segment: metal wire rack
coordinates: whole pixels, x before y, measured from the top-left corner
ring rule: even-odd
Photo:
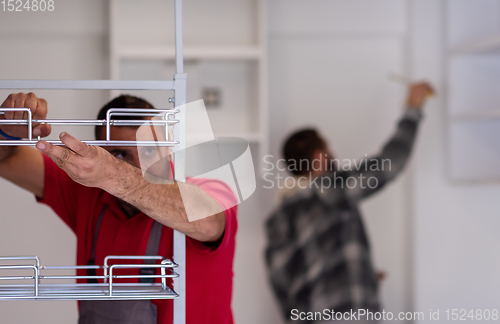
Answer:
[[[28,119],[0,119],[0,126],[5,125],[10,125],[27,126],[27,130],[28,138],[17,140],[0,140],[0,146],[34,146],[40,138],[33,139],[32,131],[33,125],[42,124],[69,126],[106,126],[106,140],[83,140],[83,142],[89,145],[110,146],[177,146],[181,143],[173,139],[173,134],[167,130],[180,122],[173,117],[180,112],[176,109],[145,109],[123,108],[112,108],[107,111],[106,119],[102,120],[72,119],[32,119],[32,111],[28,108],[0,108],[0,115],[4,115],[7,112],[23,112]],[[111,140],[110,135],[110,126],[141,126],[143,125],[150,126],[164,126],[166,129],[164,133],[166,137],[164,141],[160,140],[149,141],[143,140],[131,141],[115,140]],[[127,120],[112,119],[112,116],[119,116],[138,117],[137,119]],[[46,141],[55,145],[63,145],[62,141],[54,140],[50,140]],[[144,120],[144,117],[153,117],[157,119]]]
[[[167,285],[167,278],[175,278],[179,276],[174,270],[178,265],[162,256],[106,256],[104,265],[68,266],[42,266],[38,257],[34,256],[25,257],[21,256],[7,257],[0,257],[0,270],[23,271],[32,271],[32,275],[20,275],[0,276],[0,300],[117,300],[140,299],[174,299],[180,296]],[[103,269],[103,275],[66,275],[54,274],[55,271],[68,270],[85,270],[87,269]],[[145,275],[137,274],[116,274],[116,270],[120,269],[131,270],[140,268],[149,268],[160,269],[160,274]],[[161,260],[161,264],[110,264],[110,260]],[[139,278],[161,279],[161,283],[116,283],[117,279],[141,279]],[[77,279],[86,279],[103,280],[103,283],[52,283],[56,280],[74,280]],[[12,284],[11,281],[32,281],[32,284]],[[19,261],[29,261],[33,264],[18,265]]]
[[[109,126],[142,125],[145,121],[140,119],[123,121],[113,120],[109,116],[104,120],[33,120],[30,112],[24,109],[27,114],[26,119],[9,122],[4,120],[1,125],[20,123],[28,127],[28,139],[18,140],[0,141],[0,145],[35,145],[37,141],[33,139],[31,127],[35,123],[45,123],[53,125],[101,125],[107,128],[106,141],[83,141],[89,145],[146,146],[177,146],[173,152],[174,168],[174,180],[185,181],[185,139],[186,127],[185,122],[186,84],[187,76],[184,72],[182,30],[182,0],[174,0],[175,34],[175,62],[176,70],[173,80],[0,80],[0,89],[9,90],[31,90],[45,89],[74,90],[173,90],[176,95],[173,99],[176,109],[163,112],[168,117],[163,121],[157,123],[169,126],[177,125],[173,130],[173,138],[166,134],[166,141],[111,141],[109,135]],[[34,280],[33,285],[2,284],[12,279],[0,277],[0,300],[15,299],[33,299],[37,300],[50,299],[145,299],[169,298],[173,300],[173,324],[184,324],[186,320],[186,241],[184,233],[174,230],[173,237],[173,262],[163,258],[162,264],[153,266],[161,268],[162,274],[156,277],[162,279],[162,284],[124,284],[113,282],[119,277],[111,271],[120,267],[103,265],[105,283],[98,284],[46,284],[45,282],[58,276],[44,274],[48,271],[62,270],[63,268],[41,267],[39,259],[33,256],[34,264],[23,266],[13,264],[1,266],[0,270],[33,270],[33,276],[13,276],[20,280]],[[149,113],[143,109],[139,111],[116,111],[116,113],[139,113],[139,117]],[[164,281],[171,277],[173,290],[165,286]],[[64,269],[88,269],[89,266],[72,266]],[[129,268],[142,268],[147,265],[129,264]],[[4,261],[16,261],[24,257],[4,258]],[[118,0],[110,0],[110,6],[117,6]],[[61,141],[48,141],[61,146]],[[162,113],[161,110],[154,110],[154,114]],[[64,276],[65,280],[77,276]]]

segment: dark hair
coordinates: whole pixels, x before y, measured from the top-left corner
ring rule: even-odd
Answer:
[[[121,95],[115,98],[103,106],[100,110],[97,117],[98,120],[102,120],[106,119],[106,114],[108,109],[113,108],[139,108],[150,109],[155,107],[152,104],[145,100],[145,99],[130,95]],[[141,117],[135,116],[117,116],[117,118],[113,118],[111,119],[130,120],[137,119],[141,119]],[[100,131],[105,126],[95,126],[95,138],[98,139]]]
[[[326,149],[326,144],[315,129],[303,129],[292,134],[286,141],[283,150],[283,154],[290,172],[295,175],[300,175],[309,172],[313,157],[315,151]],[[307,162],[305,168],[303,168],[304,164],[301,162]]]

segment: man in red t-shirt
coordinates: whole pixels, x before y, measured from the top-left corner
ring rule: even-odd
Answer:
[[[139,155],[136,147],[100,147],[86,145],[63,131],[59,136],[65,147],[56,146],[44,141],[39,141],[35,149],[23,146],[0,147],[0,176],[35,194],[38,201],[50,206],[59,217],[73,230],[77,237],[77,264],[85,266],[92,257],[96,264],[103,264],[106,255],[144,255],[153,224],[157,222],[163,225],[157,254],[172,258],[173,229],[186,234],[186,318],[188,324],[199,324],[203,323],[226,324],[233,323],[231,307],[232,281],[232,271],[237,225],[236,197],[227,185],[217,180],[187,178],[186,183],[158,184],[146,181],[139,166]],[[45,119],[47,112],[47,102],[31,93],[27,94],[20,93],[10,95],[2,104],[2,108],[30,108],[34,119]],[[153,108],[145,100],[130,96],[120,96],[102,108],[100,116],[109,108]],[[151,305],[158,323],[172,323],[173,305],[172,300],[153,300]],[[110,127],[112,140],[136,140],[137,127]],[[26,126],[1,126],[0,139],[28,136]],[[48,136],[51,130],[49,125],[42,124],[33,126],[33,136]],[[189,210],[189,219],[199,219],[189,222],[182,198],[197,202]],[[4,119],[23,119],[23,112],[5,112]],[[117,317],[95,323],[129,323],[122,318]],[[104,127],[96,127],[96,139],[104,138]],[[99,229],[97,235],[95,230],[99,219]],[[81,319],[79,323],[90,323]]]

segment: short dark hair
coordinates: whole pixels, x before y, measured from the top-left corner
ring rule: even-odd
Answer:
[[[292,134],[286,141],[283,150],[283,154],[290,172],[295,175],[301,175],[311,171],[310,168],[314,153],[318,150],[326,150],[326,144],[315,129],[310,128],[300,130]],[[307,161],[309,162],[304,164],[307,166],[303,169],[302,161]]]
[[[106,114],[108,109],[113,108],[136,108],[151,109],[155,107],[152,104],[142,98],[130,95],[120,95],[109,102],[102,107],[99,112],[97,118],[98,120],[102,120],[106,119]],[[125,120],[129,120],[146,119],[136,116],[116,116],[119,118],[112,118],[115,119]],[[95,126],[95,138],[98,139],[99,137],[100,130],[104,128],[104,126]]]

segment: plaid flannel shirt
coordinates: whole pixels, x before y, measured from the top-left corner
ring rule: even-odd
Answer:
[[[266,223],[268,243],[265,255],[271,283],[285,319],[290,320],[293,309],[303,312],[321,312],[326,309],[343,312],[360,309],[367,309],[373,312],[380,310],[377,280],[370,256],[370,247],[360,212],[356,206],[361,200],[377,192],[400,173],[409,158],[416,135],[421,114],[420,110],[408,108],[400,121],[396,132],[377,156],[364,160],[361,166],[354,169],[338,171],[321,175],[330,177],[332,184],[329,188],[320,189],[315,186],[300,190],[284,200],[271,215]],[[366,186],[346,186],[345,182],[349,177],[362,175],[366,178],[375,177],[378,184],[372,188]],[[380,168],[380,164],[385,158],[391,161],[389,170]],[[316,321],[299,321],[293,323],[312,323]],[[378,168],[373,167],[378,163]]]

